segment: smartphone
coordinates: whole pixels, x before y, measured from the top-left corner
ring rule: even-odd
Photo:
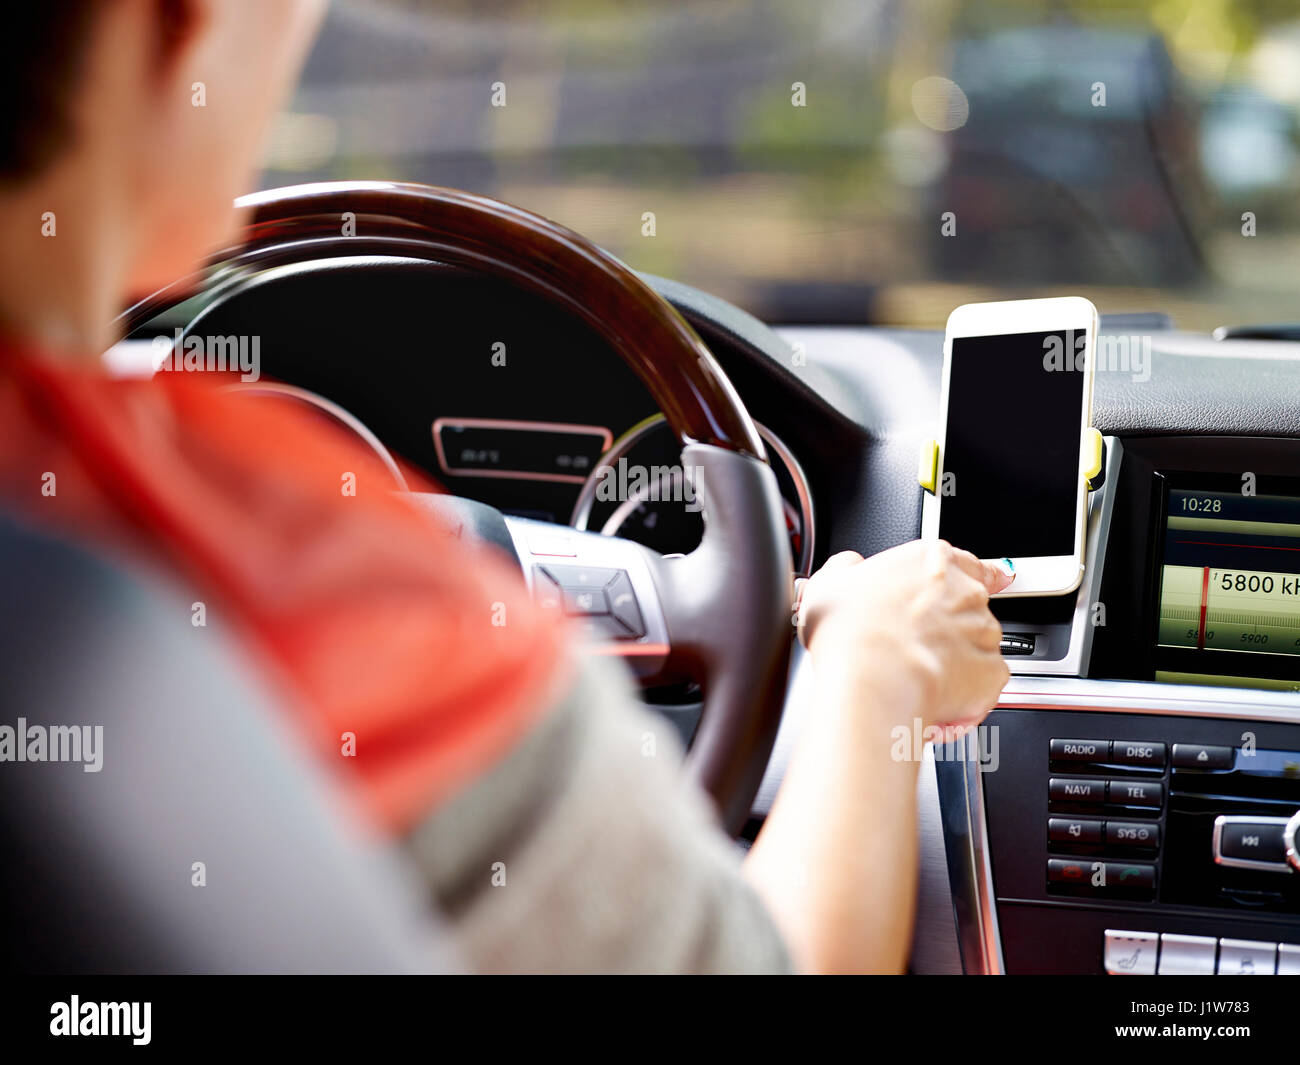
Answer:
[[[1082,580],[1088,485],[1099,440],[1091,429],[1097,313],[1088,299],[1068,297],[961,305],[950,314],[945,335],[939,435],[931,449],[931,494],[924,500],[923,537],[943,539],[984,559],[1010,559],[1017,577],[1004,596],[1042,596],[1072,592]]]

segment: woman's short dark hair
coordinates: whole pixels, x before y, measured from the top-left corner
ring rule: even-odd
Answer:
[[[0,159],[0,180],[14,182],[35,175],[53,160],[73,136],[71,102],[78,87],[86,48],[102,0],[20,0],[4,12],[8,54],[0,65]]]

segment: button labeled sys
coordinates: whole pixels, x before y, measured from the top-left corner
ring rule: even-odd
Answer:
[[[1105,827],[1106,842],[1112,845],[1129,847],[1156,848],[1159,843],[1159,826],[1155,823],[1108,821]]]

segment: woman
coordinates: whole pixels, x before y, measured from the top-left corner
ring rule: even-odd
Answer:
[[[894,760],[893,726],[965,727],[979,721],[1008,678],[988,600],[1011,576],[947,545],[911,543],[866,560],[851,552],[834,556],[805,589],[801,633],[812,655],[817,700],[766,826],[744,861],[714,825],[703,797],[684,788],[668,759],[642,757],[642,733],[654,728],[613,666],[583,662],[501,564],[457,540],[432,536],[428,522],[383,491],[385,473],[341,441],[283,411],[240,402],[181,372],[138,383],[104,377],[96,355],[114,341],[112,318],[127,301],[184,275],[236,232],[232,198],[251,187],[260,142],[305,53],[321,11],[317,0],[235,4],[218,0],[63,0],[18,8],[9,21],[19,52],[5,70],[12,109],[0,137],[0,216],[7,237],[0,252],[0,487],[7,512],[183,578],[243,637],[249,653],[286,695],[303,741],[337,771],[369,816],[411,850],[466,962],[481,970],[901,971],[906,965],[915,882],[915,763]]]

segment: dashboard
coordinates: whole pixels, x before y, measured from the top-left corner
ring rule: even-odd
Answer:
[[[1097,371],[1093,420],[1107,440],[1106,471],[1090,500],[1085,580],[1071,595],[997,601],[1012,680],[987,725],[956,748],[930,752],[921,776],[922,870],[914,972],[1295,972],[1300,954],[1300,859],[1294,859],[1300,776],[1300,344],[1182,334],[1161,316],[1102,316],[1100,336],[1142,338],[1151,354],[1142,374]],[[264,375],[305,388],[345,408],[391,450],[447,487],[512,514],[633,538],[665,553],[690,551],[700,536],[691,478],[645,388],[591,331],[534,298],[452,269],[393,259],[352,272],[347,259],[265,272],[238,295],[203,310],[194,325],[219,334],[261,333]],[[795,564],[805,573],[841,549],[871,554],[919,536],[923,494],[916,480],[918,448],[935,431],[942,358],[941,332],[827,325],[771,328],[721,300],[666,279],[648,278],[707,342],[758,424],[780,485]],[[813,709],[807,660],[795,649],[780,733],[753,812],[756,826],[770,807],[805,715]],[[689,694],[672,707],[687,738],[694,726]]]

